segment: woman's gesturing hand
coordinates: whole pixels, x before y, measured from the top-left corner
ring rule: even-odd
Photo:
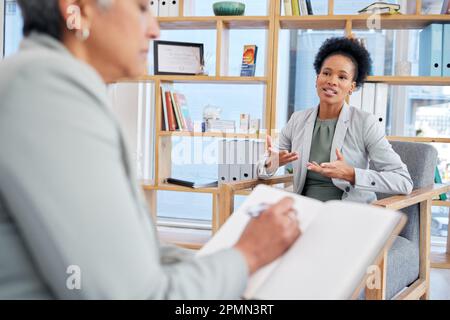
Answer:
[[[339,149],[336,149],[337,160],[333,162],[330,162],[319,164],[313,161],[312,163],[307,162],[307,169],[318,173],[324,176],[331,178],[343,179],[353,184],[355,183],[355,172],[354,168],[350,166],[346,163],[344,158]]]
[[[286,150],[275,150],[272,145],[272,140],[270,135],[267,135],[266,140],[267,146],[268,158],[266,161],[265,166],[271,171],[277,168],[285,165],[298,159],[300,155],[296,152],[290,152]]]

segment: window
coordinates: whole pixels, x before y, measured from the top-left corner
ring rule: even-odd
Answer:
[[[4,3],[4,30],[3,49],[3,53],[5,57],[17,52],[20,42],[22,38],[22,33],[23,23],[19,6],[15,0],[5,0]]]

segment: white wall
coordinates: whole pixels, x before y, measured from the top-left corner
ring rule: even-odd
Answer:
[[[3,53],[4,38],[4,0],[0,0],[0,59],[4,58],[3,57]]]

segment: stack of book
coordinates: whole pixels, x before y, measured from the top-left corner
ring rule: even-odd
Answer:
[[[400,12],[400,5],[396,4],[392,4],[383,2],[376,2],[358,11],[358,13],[363,14],[399,14]]]
[[[311,0],[283,0],[285,16],[298,16],[313,15]]]
[[[215,180],[207,179],[203,178],[193,179],[183,179],[175,178],[169,177],[171,178],[167,178],[165,182],[168,183],[182,186],[196,189],[201,188],[206,188],[217,187],[219,181]]]
[[[235,121],[231,120],[218,120],[209,119],[205,121],[205,132],[220,132],[235,133]]]
[[[191,119],[185,96],[183,94],[169,90],[169,89],[161,87],[162,113],[163,114],[162,121],[162,130],[167,131],[187,131],[191,132],[194,131],[192,119]]]

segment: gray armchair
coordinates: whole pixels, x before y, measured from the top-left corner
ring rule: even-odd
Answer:
[[[434,147],[427,144],[395,141],[391,141],[393,148],[400,156],[403,161],[407,166],[414,184],[414,191],[409,195],[390,196],[379,194],[378,201],[371,204],[395,210],[401,210],[407,215],[408,221],[400,235],[396,237],[391,248],[386,252],[382,253],[382,258],[379,264],[381,275],[381,287],[374,289],[366,289],[360,293],[360,298],[373,299],[425,299],[429,298],[430,246],[431,204],[433,198],[450,190],[450,185],[434,185],[434,172],[437,161],[437,152]],[[254,187],[259,184],[266,184],[273,185],[283,183],[292,183],[292,175],[286,175],[264,180],[252,180],[222,184],[220,187],[219,196],[220,207],[217,228],[224,223],[234,209],[234,195],[243,191]]]

